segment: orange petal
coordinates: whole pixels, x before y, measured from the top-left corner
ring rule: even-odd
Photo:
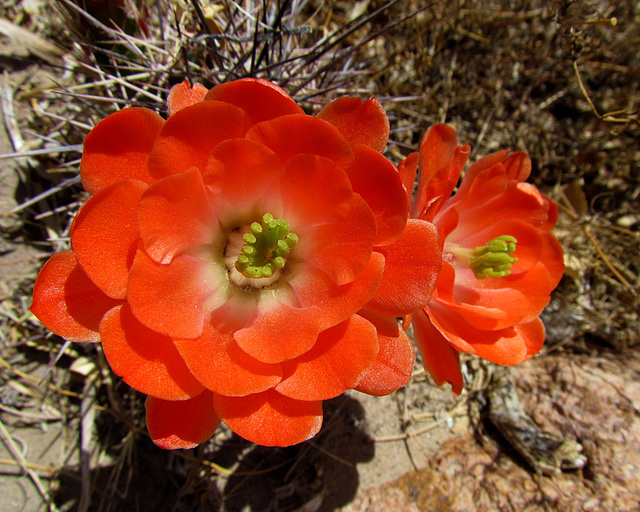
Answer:
[[[526,346],[527,350],[526,361],[534,355],[538,354],[543,347],[545,339],[545,328],[543,322],[538,318],[537,318],[529,322],[519,324],[515,326],[515,330],[522,339]]]
[[[140,249],[136,255],[130,274],[127,298],[134,314],[143,324],[157,332],[177,338],[196,338],[202,334],[205,314],[205,302],[216,290],[216,277],[212,273],[210,263],[188,255],[177,256],[168,264],[158,264]]]
[[[468,151],[464,151],[456,157],[458,145],[458,139],[454,129],[441,123],[428,128],[421,141],[419,152],[420,156],[418,184],[417,193],[411,213],[415,217],[420,216],[427,206],[427,202],[435,198],[429,189],[435,181],[453,181],[450,192],[458,179],[459,174],[466,161],[465,152],[468,156]]]
[[[365,145],[358,144],[352,146],[355,158],[354,163],[346,170],[354,191],[363,197],[374,213],[377,227],[374,245],[386,245],[399,239],[406,225],[408,214],[409,205],[400,174],[393,164],[379,153]]]
[[[246,137],[264,144],[278,155],[283,165],[290,159],[297,155],[307,153],[324,157],[333,161],[342,170],[346,169],[353,160],[353,154],[349,145],[336,128],[324,121],[310,116],[302,115],[288,115],[260,123],[254,126],[247,132]]]
[[[525,152],[517,152],[508,156],[504,162],[504,164],[508,178],[516,181],[523,182],[530,176],[532,165],[530,157]]]
[[[148,171],[147,161],[155,140],[164,123],[163,119],[153,111],[143,108],[127,108],[110,115],[95,126],[85,139],[80,169],[83,186],[89,193],[93,194],[109,185],[124,179],[138,180],[148,184],[154,182]]]
[[[120,302],[105,295],[89,278],[77,262],[73,252],[65,251],[53,255],[45,264],[41,270],[34,285],[32,306],[28,309],[51,331],[67,340],[77,342],[100,342],[99,324],[105,313]]]
[[[550,294],[554,287],[551,282],[549,272],[541,262],[539,262],[523,274],[513,275],[502,278],[504,287],[512,287],[522,292],[526,297],[526,301],[528,305],[528,310],[526,314],[520,321],[527,322],[539,316],[542,311],[550,302]]]
[[[143,393],[167,400],[184,400],[200,394],[204,389],[188,369],[170,338],[149,329],[140,323],[133,315],[128,305],[123,305],[109,310],[100,324],[100,331],[104,352],[111,369],[131,387]]]
[[[375,396],[385,396],[407,385],[413,372],[415,361],[415,354],[411,341],[403,331],[399,330],[396,336],[390,337],[378,333],[379,351],[376,360],[365,376],[360,380],[355,388],[358,391]]]
[[[283,395],[300,400],[321,400],[333,398],[354,387],[374,363],[378,352],[378,342],[375,326],[358,315],[354,315],[346,321],[321,333],[312,349],[299,357],[282,363],[283,380],[274,388]]]
[[[463,179],[455,196],[465,195],[471,185],[476,183],[478,175],[487,171],[499,164],[502,165],[510,151],[508,150],[503,150],[487,155],[472,163],[465,172]],[[483,180],[479,181],[482,185]]]
[[[448,303],[449,309],[462,315],[469,323],[482,330],[497,330],[512,326],[522,320],[529,310],[528,297],[520,291],[512,288],[483,289],[457,285],[455,291],[455,297],[456,303]]]
[[[482,208],[491,209],[494,202],[501,200],[501,196],[507,193],[510,186],[513,189],[517,189],[518,182],[508,181],[504,167],[500,162],[476,175],[475,179],[469,180],[466,174],[459,186],[465,191],[461,194],[459,189],[456,193],[447,203],[447,207],[451,208],[455,206],[460,211],[461,217],[467,216],[477,223],[478,217],[474,212]]]
[[[162,449],[183,449],[192,448],[208,440],[216,430],[220,422],[213,405],[214,399],[212,392],[205,391],[193,398],[180,401],[170,401],[148,396],[145,403],[147,428],[154,443]]]
[[[91,279],[108,295],[117,299],[124,299],[126,292],[128,271],[132,263],[139,237],[137,219],[137,209],[141,196],[147,185],[139,181],[128,180],[115,183],[98,191],[85,203],[76,216],[70,231],[71,243],[77,259]]]
[[[453,156],[449,163],[437,173],[437,174],[426,186],[418,187],[417,191],[418,197],[414,202],[414,206],[421,205],[423,209],[412,210],[412,214],[424,220],[433,222],[436,217],[447,201],[450,197],[457,183],[460,173],[466,162],[470,151],[470,146],[466,145],[455,149]]]
[[[196,103],[204,101],[205,97],[209,90],[200,83],[194,83],[192,87],[187,79],[185,80],[179,84],[174,85],[171,89],[168,96],[167,101],[169,116],[173,115],[178,111],[183,109]]]
[[[372,97],[363,102],[360,98],[350,97],[342,97],[333,101],[324,107],[316,117],[327,121],[337,128],[347,141],[354,143],[362,143],[381,153],[385,148],[389,137],[390,127],[386,113],[377,99]]]
[[[442,262],[442,254],[440,249],[436,227],[432,223],[414,219],[410,219],[402,236],[398,241],[386,246],[376,248],[385,258],[385,269],[379,289],[368,307],[378,312],[397,317],[409,314],[418,309],[422,308],[428,303],[435,288]]]
[[[280,175],[281,169],[280,161],[275,153],[260,143],[246,139],[230,139],[219,144],[212,152],[204,178],[204,183],[215,197],[214,206],[222,205],[217,209],[219,215],[230,206],[241,215],[245,215],[261,205],[270,188]],[[263,210],[271,213],[275,216],[280,214],[271,210],[268,204]]]
[[[548,197],[542,195],[546,201],[548,205],[547,218],[546,222],[538,227],[539,229],[544,231],[548,231],[552,230],[555,226],[558,220],[559,213],[558,208]]]
[[[529,224],[534,227],[544,225],[547,221],[549,208],[545,198],[532,185],[525,183],[508,182],[503,193],[494,194],[498,189],[497,180],[493,181],[497,186],[492,186],[492,180],[487,179],[485,184],[471,187],[465,197],[455,203],[455,208],[460,212],[460,221],[456,230],[452,235],[454,240],[463,239],[483,229],[506,219],[518,220]],[[480,197],[483,197],[488,200],[477,204]],[[483,182],[484,174],[478,178],[478,182]],[[455,197],[461,196],[459,191]]]
[[[238,435],[254,443],[266,446],[290,446],[307,440],[315,436],[319,431],[322,425],[322,401],[303,401],[291,399],[280,394],[273,389],[265,392],[250,395],[243,397],[229,397],[215,394],[214,402],[216,411],[220,417],[231,430]]]
[[[398,337],[399,335],[400,325],[397,319],[394,317],[378,313],[366,307],[358,311],[358,315],[361,316],[371,322],[376,328],[378,334],[389,337]],[[403,325],[404,329],[409,327],[411,315],[407,315],[403,320]],[[407,327],[404,326],[404,322],[407,322]],[[376,253],[375,254],[380,257],[382,256]]]
[[[301,307],[307,308],[315,307],[319,310],[318,317],[320,329],[327,329],[345,320],[358,311],[372,298],[378,288],[384,267],[384,259],[379,253],[373,253],[371,258],[367,265],[353,282],[339,286],[322,271],[305,265],[299,272],[292,271],[288,278],[288,282],[300,303]]]
[[[219,143],[227,139],[242,137],[245,133],[250,123],[244,111],[230,104],[214,101],[205,101],[189,106],[177,112],[169,118],[158,135],[154,146],[149,157],[149,172],[156,180],[175,174],[181,173],[193,167],[198,168],[203,174],[206,170],[208,160],[211,152]]]
[[[433,325],[424,310],[413,314],[412,321],[416,344],[421,354],[425,368],[431,375],[437,385],[441,386],[446,382],[450,383],[456,396],[462,392],[463,386],[463,378],[460,369],[458,352],[452,348],[447,339]]]
[[[498,331],[483,331],[484,336],[476,338],[474,345],[476,355],[492,362],[503,365],[513,366],[521,363],[528,359],[528,351],[527,340],[534,344],[535,340],[530,340],[522,336],[517,329],[518,325],[513,328],[509,328]],[[542,331],[542,338],[539,344],[542,345],[544,338],[544,331]]]
[[[234,336],[241,349],[260,361],[267,363],[277,363],[294,358],[308,351],[315,343],[320,331],[319,307],[297,308],[274,301],[273,303],[258,306],[257,315],[248,326],[237,331]]]
[[[155,261],[162,263],[169,262],[175,254],[194,246],[209,244],[214,240],[219,228],[207,191],[203,183],[201,174],[195,167],[184,172],[164,178],[151,185],[144,193],[140,201],[138,216],[140,234],[147,252]]]
[[[403,161],[401,161],[398,167],[398,171],[402,180],[404,188],[407,195],[408,203],[411,204],[413,197],[413,193],[419,158],[419,152],[410,153]]]
[[[552,289],[556,287],[560,281],[564,273],[565,267],[564,262],[563,249],[561,245],[555,237],[549,233],[541,233],[542,239],[542,248],[540,256],[540,260],[548,271],[550,275],[551,285]]]
[[[295,231],[295,227],[299,225],[310,226],[340,220],[348,214],[353,196],[350,180],[345,172],[336,168],[335,164],[329,159],[310,154],[301,154],[293,157],[284,166],[280,188],[285,211],[284,216]]]
[[[200,382],[213,392],[229,396],[242,396],[267,390],[273,387],[281,380],[282,372],[280,364],[266,364],[253,358],[240,349],[233,337],[233,332],[229,327],[229,323],[214,312],[211,323],[206,322],[202,336],[194,339],[176,340],[175,344],[182,357],[193,373]]]
[[[444,306],[435,301],[429,305],[428,312],[432,323],[446,338],[453,347],[460,351],[471,353],[495,363],[510,366],[523,362],[527,355],[527,347],[524,340],[513,327],[497,330],[483,330],[468,322],[465,317],[450,310]]]
[[[304,112],[283,89],[265,79],[246,78],[240,80],[224,83],[213,87],[206,96],[205,100],[215,100],[229,103],[243,109],[249,116],[254,124],[277,117],[292,114],[304,114]]]
[[[294,247],[295,255],[321,269],[334,280],[336,284],[341,285],[351,282],[356,278],[368,263],[371,257],[375,233],[375,219],[370,209],[364,200],[358,195],[354,195],[344,218],[332,223],[314,227],[305,233],[300,227],[297,232],[300,237],[298,245]]]

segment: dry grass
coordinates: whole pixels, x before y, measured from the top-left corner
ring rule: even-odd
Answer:
[[[310,113],[339,94],[377,95],[390,115],[393,136],[387,154],[396,163],[415,148],[426,127],[439,121],[452,124],[477,157],[504,148],[528,151],[533,161],[532,181],[560,205],[562,213],[556,233],[566,251],[567,272],[544,317],[548,330],[547,350],[569,359],[577,353],[623,359],[638,350],[640,138],[640,56],[640,8],[634,0],[565,1],[515,0],[441,2],[403,1],[320,2],[219,2],[202,9],[199,1],[128,2],[140,6],[146,29],[131,18],[115,26],[89,18],[69,2],[4,1],[5,22],[0,28],[4,73],[0,83],[2,114],[9,142],[0,172],[10,196],[2,205],[0,337],[0,434],[9,454],[1,462],[4,474],[23,474],[29,509],[72,510],[295,510],[308,503],[308,510],[329,510],[349,503],[358,487],[357,463],[373,459],[376,445],[366,431],[365,411],[352,396],[329,402],[323,432],[309,443],[283,450],[258,448],[220,429],[211,441],[192,452],[161,452],[147,439],[144,429],[143,397],[112,376],[98,346],[69,345],[48,333],[27,310],[35,274],[45,257],[68,246],[69,223],[87,196],[77,179],[81,143],[92,126],[108,114],[127,105],[143,105],[163,113],[167,89],[186,77],[210,85],[246,76],[267,77],[285,87]],[[53,432],[57,455],[53,466],[29,455],[29,441]],[[34,37],[20,39],[25,30]]]

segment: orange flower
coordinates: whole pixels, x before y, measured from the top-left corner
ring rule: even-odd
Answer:
[[[260,444],[287,446],[315,436],[322,424],[322,402],[352,388],[377,395],[391,392],[407,383],[415,360],[410,343],[393,318],[424,307],[433,290],[441,262],[435,227],[428,222],[407,219],[408,200],[398,170],[381,155],[390,130],[386,116],[376,99],[340,98],[326,107],[317,118],[309,116],[280,88],[265,80],[245,79],[207,89],[182,83],[172,89],[168,101],[170,117],[166,120],[144,108],[126,108],[102,120],[85,139],[81,170],[83,186],[92,195],[78,213],[71,228],[71,251],[56,254],[45,264],[35,284],[32,310],[51,331],[71,341],[101,341],[109,366],[131,386],[147,395],[147,427],[155,443],[164,448],[189,448],[209,439],[222,419],[238,435]],[[397,288],[406,288],[408,292],[397,297]]]
[[[469,145],[458,147],[457,137],[453,129],[445,125],[435,125],[426,132],[418,152],[411,155],[399,166],[405,183],[413,183],[417,168],[419,172],[417,195],[412,208],[412,215],[435,223],[438,228],[444,261],[431,302],[422,310],[412,316],[415,337],[426,367],[438,385],[450,382],[456,395],[462,391],[463,383],[459,365],[459,352],[474,354],[495,363],[509,366],[521,363],[540,351],[544,341],[544,326],[538,317],[549,301],[551,292],[559,282],[564,270],[562,248],[550,232],[557,220],[557,207],[533,186],[524,182],[532,171],[529,156],[521,152],[500,151],[482,158],[469,167],[455,195],[449,199],[470,151]]]

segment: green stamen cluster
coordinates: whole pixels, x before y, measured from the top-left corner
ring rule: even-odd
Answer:
[[[294,233],[290,233],[288,223],[281,219],[276,219],[270,214],[265,214],[261,223],[255,222],[250,225],[251,232],[244,234],[243,239],[245,244],[242,248],[242,253],[236,261],[235,268],[243,275],[248,278],[258,278],[271,277],[277,270],[282,269],[291,250],[298,241],[298,236]]]
[[[515,251],[516,247],[517,239],[512,236],[506,235],[495,238],[482,247],[476,247],[473,257],[470,258],[469,265],[478,279],[484,279],[488,277],[498,278],[508,276],[511,272],[509,268],[519,259],[511,256]]]

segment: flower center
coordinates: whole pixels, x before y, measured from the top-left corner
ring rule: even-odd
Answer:
[[[457,257],[467,260],[470,267],[477,279],[484,279],[488,277],[497,278],[508,276],[511,272],[511,266],[519,259],[511,256],[515,252],[517,240],[514,236],[504,235],[490,241],[482,247],[476,247],[475,250],[456,247],[450,248],[450,252]]]
[[[484,279],[488,277],[498,278],[508,276],[511,272],[510,267],[519,259],[511,256],[515,252],[517,240],[514,236],[505,235],[493,239],[482,247],[476,247],[474,255],[469,261],[470,268],[472,269],[477,279]]]
[[[284,220],[275,218],[268,213],[263,216],[262,223],[254,222],[249,226],[249,232],[242,234],[243,245],[234,265],[235,269],[246,278],[254,279],[270,278],[284,267],[291,250],[298,241],[298,235],[290,232],[288,223]]]

